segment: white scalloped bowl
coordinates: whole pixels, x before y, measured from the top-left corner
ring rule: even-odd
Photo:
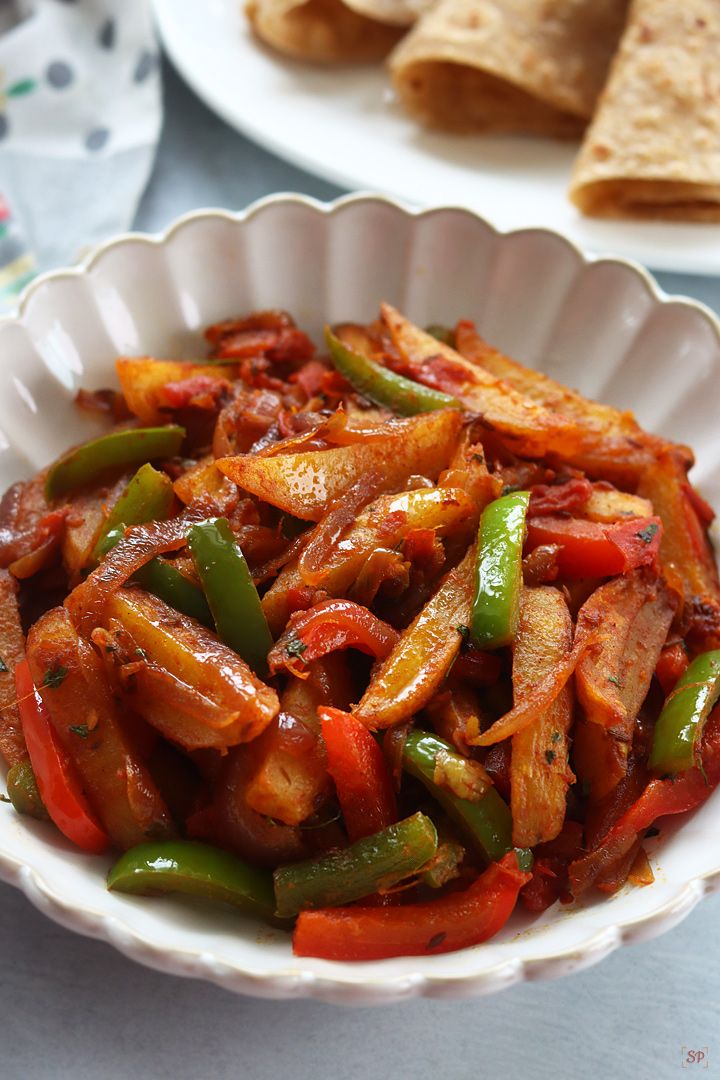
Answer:
[[[476,215],[456,208],[414,213],[386,199],[355,196],[324,206],[304,197],[278,196],[261,201],[243,213],[201,212],[182,218],[161,237],[124,236],[107,244],[81,267],[44,276],[29,288],[18,316],[0,320],[0,489],[49,462],[69,445],[97,433],[98,425],[73,407],[77,387],[100,388],[113,382],[113,360],[119,353],[185,357],[201,356],[204,325],[254,308],[285,307],[318,339],[324,321],[371,320],[384,298],[422,324],[472,317],[492,344],[593,397],[634,410],[643,425],[693,446],[699,459],[693,477],[711,503],[720,508],[720,440],[716,435],[720,404],[720,324],[702,304],[666,297],[644,270],[626,261],[586,258],[559,235],[540,229],[501,235]],[[111,860],[78,853],[51,827],[17,815],[8,804],[0,804],[0,877],[21,887],[36,906],[66,927],[107,941],[137,961],[173,974],[204,978],[236,991],[267,997],[309,997],[355,1004],[390,1002],[418,996],[465,997],[492,992],[526,979],[554,978],[591,965],[619,946],[658,935],[682,919],[705,893],[720,887],[720,803],[717,792],[700,810],[665,828],[651,853],[656,880],[649,888],[626,888],[614,897],[591,897],[534,917],[520,910],[492,942],[454,954],[353,965],[292,957],[289,936],[202,901],[172,896],[150,900],[108,893],[103,880]]]

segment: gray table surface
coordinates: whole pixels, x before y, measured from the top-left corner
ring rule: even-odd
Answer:
[[[40,916],[20,892],[0,883],[0,1080],[126,1080],[223,1080],[230,1077],[257,1080],[369,1080],[380,1075],[402,1080],[436,1077],[579,1080],[583,1078],[651,1080],[692,1075],[720,1076],[720,1024],[717,1017],[720,986],[720,895],[705,900],[681,925],[659,939],[616,952],[598,966],[559,981],[519,985],[499,995],[465,1002],[417,1001],[382,1009],[337,1007],[306,1001],[270,1002],[235,996],[208,984],[162,975],[132,963],[105,944],[76,936]],[[159,231],[180,213],[206,206],[241,208],[258,197],[277,191],[298,191],[326,200],[341,193],[336,187],[292,167],[253,145],[221,122],[168,70],[166,74],[166,121],[155,170],[137,216],[137,229]],[[673,274],[657,275],[667,291],[694,296],[720,311],[720,281]],[[708,1048],[708,1057],[693,1064],[683,1064],[683,1048]]]

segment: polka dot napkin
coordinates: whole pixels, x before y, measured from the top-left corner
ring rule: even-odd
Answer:
[[[9,300],[34,273],[76,261],[83,249],[129,228],[152,167],[162,119],[159,63],[147,0],[5,0],[1,2],[0,39],[0,193],[0,302]]]

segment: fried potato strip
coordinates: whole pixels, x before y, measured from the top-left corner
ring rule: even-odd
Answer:
[[[467,626],[474,588],[475,549],[473,544],[460,564],[445,577],[438,590],[403,634],[391,653],[375,672],[361,700],[352,713],[372,730],[387,728],[409,718],[429,701],[446,675],[459,652],[463,637],[463,629]]]
[[[574,693],[568,682],[548,707],[532,722],[512,737],[511,775],[511,805],[513,820],[513,843],[521,848],[552,840],[560,833],[564,822],[567,789],[575,778],[568,762],[569,744],[568,734],[573,721]],[[523,588],[521,593],[519,625],[513,653],[513,687],[518,701],[570,651],[573,633],[572,620],[562,593],[549,585],[535,588]]]

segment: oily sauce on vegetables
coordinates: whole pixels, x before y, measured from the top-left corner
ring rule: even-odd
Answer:
[[[534,913],[593,888],[608,892],[653,881],[644,843],[658,818],[699,806],[720,782],[720,581],[706,533],[714,514],[688,481],[692,451],[641,429],[631,414],[591,401],[494,350],[468,321],[425,332],[386,303],[373,324],[328,327],[321,351],[284,311],[263,311],[208,328],[209,356],[195,362],[136,357],[116,361],[121,390],[78,394],[78,407],[101,412],[116,424],[106,435],[69,451],[39,476],[11,487],[0,504],[0,750],[10,767],[8,790],[16,810],[51,822],[89,853],[117,849],[108,887],[129,892],[186,891],[227,902],[292,932],[295,954],[352,961],[444,952],[484,942],[501,928],[518,902]]]

